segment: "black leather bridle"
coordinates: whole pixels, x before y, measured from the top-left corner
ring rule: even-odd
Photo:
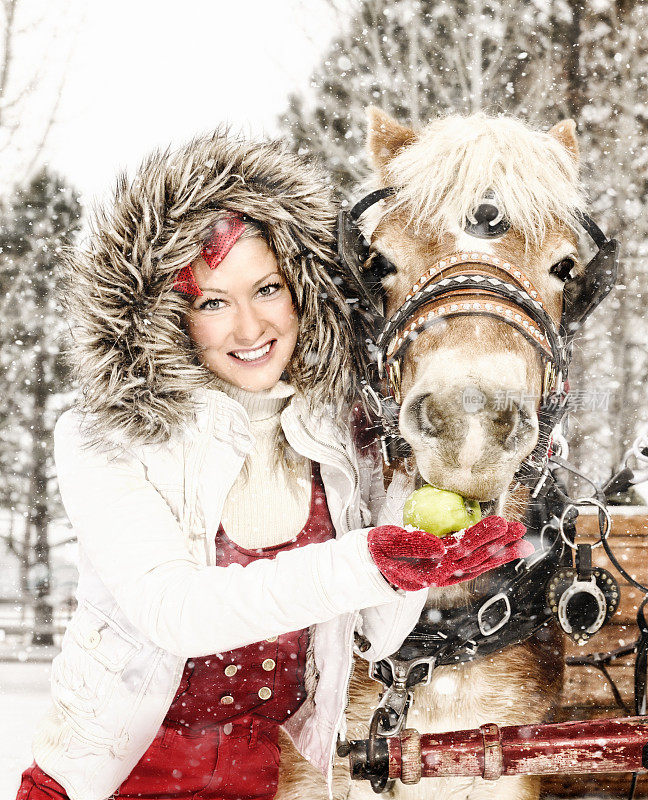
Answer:
[[[618,242],[607,237],[589,216],[579,212],[578,221],[597,247],[597,252],[578,275],[558,274],[565,284],[561,323],[557,327],[546,311],[541,298],[522,268],[476,250],[448,254],[436,262],[415,284],[403,304],[390,318],[386,318],[382,280],[386,275],[396,272],[397,267],[381,254],[372,249],[359,228],[359,220],[370,207],[397,194],[396,188],[388,187],[367,194],[348,211],[341,210],[338,220],[338,252],[342,265],[361,297],[376,319],[375,376],[364,388],[366,399],[380,426],[383,455],[388,464],[396,457],[411,456],[411,448],[399,434],[398,419],[401,402],[400,382],[401,362],[410,343],[424,330],[442,318],[463,315],[483,315],[495,317],[516,329],[538,350],[544,366],[542,396],[538,413],[540,430],[536,447],[523,463],[516,477],[522,481],[536,480],[547,461],[552,432],[567,410],[566,380],[571,359],[573,337],[593,311],[612,289],[617,279]]]
[[[411,449],[399,433],[398,420],[401,405],[400,364],[410,344],[421,332],[443,318],[464,315],[487,315],[501,320],[522,334],[538,352],[544,367],[538,443],[517,472],[515,479],[532,487],[525,522],[530,537],[538,537],[536,557],[500,567],[493,577],[497,590],[474,595],[467,606],[436,613],[435,619],[422,618],[396,653],[370,666],[370,674],[385,686],[375,722],[384,735],[392,735],[404,721],[414,685],[430,680],[434,666],[469,661],[521,642],[549,623],[553,616],[544,598],[547,581],[557,568],[572,563],[560,532],[567,500],[548,462],[553,432],[567,410],[567,377],[574,335],[616,283],[618,248],[585,213],[578,216],[579,222],[598,248],[581,275],[572,276],[568,270],[558,274],[565,284],[562,319],[558,326],[546,311],[540,295],[523,268],[477,250],[446,254],[421,275],[401,306],[387,319],[382,278],[397,271],[396,266],[369,245],[359,228],[359,219],[371,206],[396,194],[395,188],[384,188],[366,195],[348,211],[341,211],[338,220],[338,250],[342,266],[377,323],[374,346],[375,376],[364,388],[367,401],[376,418],[385,461],[411,455]],[[509,223],[498,213],[467,220],[466,229],[478,238],[505,234]],[[568,538],[574,539],[573,519],[568,522]],[[492,222],[499,227],[492,233],[488,226]],[[552,462],[560,461],[554,453]]]

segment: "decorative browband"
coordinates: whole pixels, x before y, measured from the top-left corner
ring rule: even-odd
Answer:
[[[476,252],[459,252],[444,257],[419,278],[408,294],[403,304],[388,322],[377,342],[379,353],[379,370],[383,371],[383,352],[389,364],[397,360],[414,337],[441,318],[462,315],[485,315],[498,318],[515,328],[542,352],[543,360],[553,360],[561,350],[561,341],[553,321],[546,312],[538,291],[526,274],[512,263],[493,255]],[[472,268],[466,272],[460,269],[468,265]],[[426,312],[412,319],[419,310]],[[491,267],[488,272],[480,267]],[[493,273],[500,272],[504,278]]]
[[[463,274],[454,278],[449,278],[434,284],[417,305],[406,315],[399,315],[399,319],[394,318],[386,331],[387,335],[378,342],[380,352],[384,352],[385,342],[389,342],[386,354],[389,361],[398,356],[403,345],[413,338],[420,326],[440,318],[471,313],[493,316],[501,319],[517,329],[537,347],[542,349],[550,357],[559,345],[559,338],[552,321],[540,306],[534,303],[519,288],[496,279],[485,279],[481,275]],[[423,305],[430,310],[413,321],[408,322]]]
[[[429,302],[426,306],[426,311],[404,329],[399,336],[392,339],[387,350],[387,360],[397,357],[402,347],[412,335],[429,327],[440,318],[453,316],[482,314],[502,319],[520,331],[525,337],[542,350],[546,358],[551,358],[552,352],[546,337],[540,330],[534,320],[513,303],[509,303],[503,297],[500,301],[483,299],[487,292],[486,288],[480,288],[475,294],[480,300],[473,300],[467,293],[450,299],[446,296]],[[459,287],[448,291],[459,292]]]
[[[479,264],[489,265],[508,274],[519,287],[526,290],[530,297],[543,306],[539,293],[527,276],[519,268],[507,261],[497,256],[481,252],[467,252],[463,251],[453,253],[437,261],[434,266],[421,276],[412,288],[406,298],[406,302],[431,280],[444,272],[466,264],[474,265]]]

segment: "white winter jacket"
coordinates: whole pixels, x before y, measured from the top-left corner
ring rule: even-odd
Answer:
[[[280,415],[287,442],[302,455],[318,462],[337,539],[278,554],[275,560],[262,559],[250,565],[215,566],[214,541],[225,499],[253,443],[245,409],[222,392],[207,389],[198,391],[198,419],[166,444],[135,446],[112,458],[85,447],[81,417],[73,410],[62,415],[55,429],[55,457],[63,503],[79,540],[78,606],[52,668],[52,704],[34,740],[34,757],[41,768],[64,786],[71,800],[106,800],[116,791],[153,740],[175,694],[187,659],[237,648],[279,634],[309,626],[319,678],[315,689],[285,727],[302,754],[328,776],[329,789],[336,736],[344,724],[344,709],[352,661],[354,630],[360,627],[373,646],[364,656],[374,660],[396,651],[419,617],[427,591],[405,594],[392,590],[373,563],[367,548],[365,527],[371,524],[384,497],[381,471],[372,448],[359,455],[326,415],[310,417],[304,400],[296,395]]]

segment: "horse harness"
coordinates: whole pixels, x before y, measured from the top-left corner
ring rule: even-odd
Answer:
[[[392,186],[369,193],[348,211],[340,210],[337,233],[339,257],[345,272],[376,319],[379,331],[375,342],[377,374],[364,387],[366,399],[378,422],[384,459],[388,465],[393,458],[411,456],[411,449],[398,432],[398,417],[401,401],[401,364],[408,347],[419,334],[442,319],[459,316],[492,316],[517,330],[538,352],[545,368],[539,412],[540,432],[536,449],[523,461],[522,469],[533,482],[547,461],[552,431],[565,413],[567,394],[566,384],[573,337],[587,318],[612,289],[616,281],[619,243],[607,237],[590,217],[582,213],[578,215],[579,223],[596,245],[597,251],[580,275],[572,277],[569,272],[557,274],[565,283],[565,299],[560,327],[556,325],[546,311],[542,299],[523,269],[503,259],[476,251],[463,251],[446,255],[429,268],[411,288],[402,306],[387,320],[384,315],[384,295],[381,282],[385,276],[398,270],[394,264],[371,248],[359,228],[359,219],[371,206],[398,193]],[[503,235],[508,226],[494,199],[486,198],[466,222],[467,231],[480,238]]]
[[[374,733],[392,737],[403,728],[415,685],[430,682],[434,667],[467,662],[522,642],[557,618],[563,630],[581,643],[598,631],[616,609],[619,589],[607,571],[591,568],[590,545],[574,545],[576,509],[555,475],[556,468],[569,466],[553,451],[560,442],[555,430],[567,409],[567,377],[574,333],[616,284],[618,243],[608,238],[586,214],[579,214],[578,221],[598,248],[581,275],[557,274],[566,283],[561,323],[557,327],[546,311],[540,295],[523,269],[495,256],[471,250],[452,253],[437,260],[411,288],[402,306],[388,319],[384,315],[383,277],[396,271],[395,265],[370,247],[360,230],[359,219],[371,206],[396,194],[396,188],[383,188],[366,195],[348,211],[341,210],[338,220],[338,253],[344,270],[377,323],[375,375],[362,387],[369,406],[375,416],[385,462],[411,456],[411,448],[399,434],[398,423],[401,401],[401,362],[410,344],[420,333],[445,318],[467,315],[485,315],[501,320],[519,332],[538,351],[544,367],[538,443],[520,467],[515,480],[530,487],[530,501],[525,522],[529,537],[537,545],[534,555],[494,571],[497,591],[476,596],[465,608],[426,611],[396,654],[370,665],[370,675],[386,687],[372,721]],[[466,221],[465,230],[480,239],[503,235],[510,226],[489,194]],[[359,650],[366,649],[369,643],[358,637]],[[574,569],[570,551],[578,551]],[[602,542],[610,525],[600,531]]]

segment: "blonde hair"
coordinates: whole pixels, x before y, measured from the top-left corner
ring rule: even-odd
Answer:
[[[578,176],[578,162],[554,136],[532,129],[524,123],[511,117],[494,117],[479,113],[469,116],[451,115],[434,121],[424,128],[415,140],[399,152],[386,166],[386,180],[399,190],[391,209],[403,209],[417,230],[426,229],[438,235],[463,227],[464,221],[489,190],[495,192],[500,206],[513,228],[521,232],[527,242],[540,243],[551,224],[558,220],[574,226],[577,211],[584,207],[585,198]]]

